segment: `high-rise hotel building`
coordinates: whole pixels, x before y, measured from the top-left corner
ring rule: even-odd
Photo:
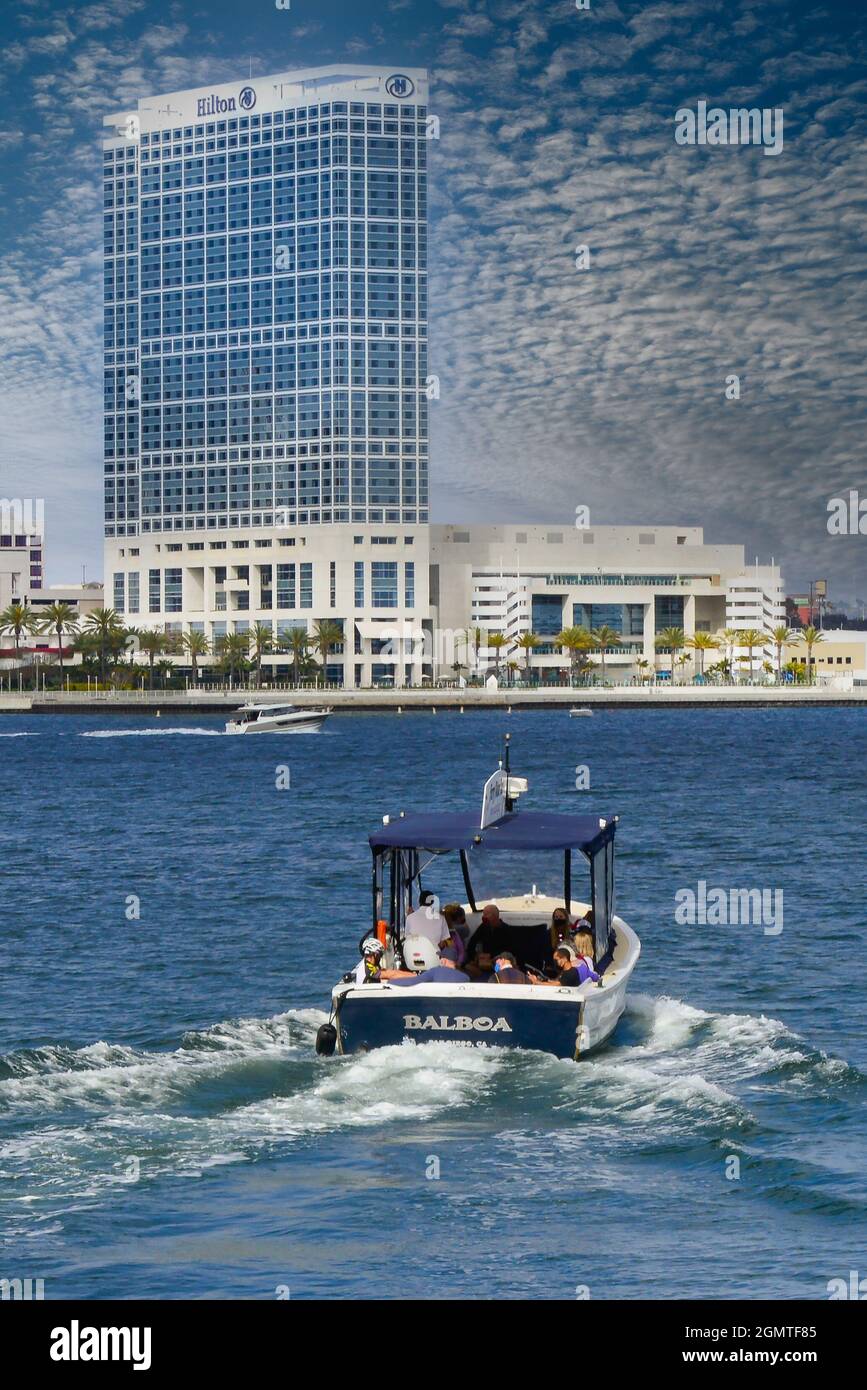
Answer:
[[[329,655],[329,677],[351,686],[394,675],[399,683],[422,675],[421,645],[389,646],[389,630],[424,627],[428,618],[427,147],[427,73],[340,65],[143,98],[137,108],[106,117],[104,138],[106,602],[132,624],[174,631],[201,630],[210,640],[266,622],[276,635],[326,619],[343,625],[344,645]],[[285,645],[264,662],[279,674],[290,669]]]

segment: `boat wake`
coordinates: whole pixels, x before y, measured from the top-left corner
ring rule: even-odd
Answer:
[[[430,1043],[386,1048],[346,1058],[317,1058],[313,1038],[326,1015],[317,1010],[290,1011],[272,1018],[239,1020],[185,1035],[171,1052],[98,1042],[79,1049],[51,1045],[0,1057],[0,1207],[11,1236],[137,1182],[200,1176],[209,1168],[275,1155],[288,1145],[341,1131],[423,1125],[426,1133],[442,1121],[484,1131],[507,1152],[532,1148],[535,1166],[550,1164],[552,1182],[562,1178],[563,1165],[640,1149],[645,1156],[675,1148],[719,1162],[719,1150],[742,1152],[746,1163],[765,1161],[770,1131],[761,1118],[761,1088],[785,1093],[800,1105],[813,1099],[843,1107],[867,1091],[867,1077],[847,1064],[815,1050],[780,1023],[762,1016],[712,1014],[672,999],[632,995],[615,1043],[577,1065],[541,1054]],[[801,1172],[801,1188],[812,1180]]]
[[[174,727],[142,730],[97,730],[81,732],[79,736],[85,738],[111,738],[165,736],[177,735],[190,736],[225,737],[224,730],[197,728]]]

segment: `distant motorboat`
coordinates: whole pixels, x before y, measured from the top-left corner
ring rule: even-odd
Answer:
[[[225,724],[226,734],[245,734],[318,732],[332,711],[331,706],[315,709],[301,709],[290,704],[265,704],[251,703],[240,707],[232,719]]]
[[[587,707],[574,707],[569,709],[569,717],[588,717],[593,715],[593,710]]]

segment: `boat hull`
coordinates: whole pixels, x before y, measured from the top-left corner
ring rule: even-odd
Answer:
[[[405,1043],[444,1041],[466,1046],[535,1050],[574,1060],[600,1046],[612,1033],[625,1007],[626,978],[598,988],[576,989],[523,986],[491,986],[478,984],[339,987],[334,993],[338,1050],[345,1055]]]
[[[251,721],[245,724],[236,724],[230,721],[226,726],[226,733],[235,735],[272,734],[297,733],[312,733],[320,730],[328,716],[323,715],[291,720],[261,720]]]

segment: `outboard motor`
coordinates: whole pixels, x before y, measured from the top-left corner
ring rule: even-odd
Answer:
[[[337,1031],[333,1024],[325,1023],[319,1027],[316,1034],[315,1045],[316,1054],[324,1056],[332,1056],[335,1050],[337,1039]]]

